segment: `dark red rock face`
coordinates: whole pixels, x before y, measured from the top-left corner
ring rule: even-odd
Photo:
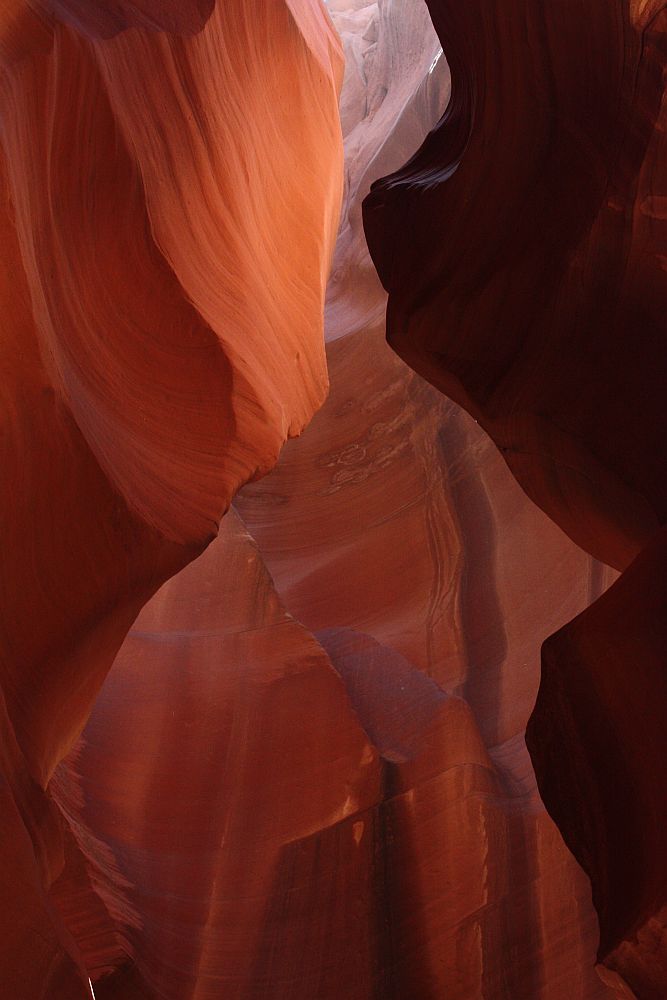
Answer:
[[[601,931],[600,954],[610,968],[622,974],[641,997],[657,1000],[664,996],[667,979],[667,863],[664,852],[667,827],[667,764],[665,731],[667,620],[667,546],[664,530],[658,534],[608,592],[544,644],[542,678],[537,704],[529,723],[528,740],[541,788],[546,791],[548,804],[571,849],[591,878]]]
[[[376,184],[363,209],[369,246],[388,296],[388,341],[410,364],[474,415],[493,437],[526,492],[584,548],[623,569],[667,516],[663,403],[667,372],[665,334],[665,113],[662,106],[666,14],[658,4],[596,4],[592,15],[590,3],[475,2],[463,4],[433,1],[429,6],[453,74],[452,99],[444,118],[405,168]]]
[[[242,490],[205,555],[166,584],[144,608],[117,658],[80,742],[54,778],[53,794],[70,828],[64,872],[50,893],[80,948],[99,997],[218,998],[221,992],[247,998],[471,1000],[478,997],[610,1000],[614,993],[594,973],[597,927],[588,884],[540,802],[522,735],[538,684],[539,640],[583,610],[615,577],[568,540],[522,493],[489,439],[470,417],[404,366],[384,344],[384,298],[363,243],[359,206],[375,173],[399,163],[439,116],[448,97],[449,72],[422,5],[339,5],[332,9],[348,55],[342,102],[347,168],[342,223],[326,302],[330,396],[304,435],[287,444],[275,472]]]
[[[605,597],[547,642],[543,656],[543,682],[528,734],[542,794],[570,847],[590,875],[601,926],[600,956],[643,998],[667,997],[667,952],[664,911],[667,889],[665,634],[664,544],[657,531],[667,518],[667,475],[665,443],[667,261],[667,121],[664,97],[667,14],[663,3],[457,2],[430,0],[429,7],[452,72],[452,98],[444,117],[406,166],[375,184],[364,206],[364,223],[373,260],[388,293],[387,336],[398,354],[442,391],[466,408],[491,435],[523,489],[583,548],[626,573]]]
[[[8,0],[0,11],[0,996],[9,1000],[665,1000],[665,542],[662,461],[664,122],[660,117],[663,15],[657,2],[431,4],[441,45],[422,0]],[[361,205],[375,179],[398,168],[443,118],[408,166],[373,188],[365,213],[374,258],[389,292],[388,339],[431,385],[398,359],[385,342],[387,296],[366,250]]]

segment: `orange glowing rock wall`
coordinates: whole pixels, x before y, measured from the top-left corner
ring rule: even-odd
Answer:
[[[667,841],[665,635],[666,594],[662,527],[667,516],[667,472],[665,455],[667,178],[665,91],[667,12],[663,3],[472,2],[428,1],[453,76],[452,100],[441,121],[406,166],[377,183],[363,206],[365,227],[374,261],[388,294],[387,339],[403,359],[474,416],[495,441],[523,489],[583,548],[626,573],[608,594],[547,642],[543,657],[543,683],[528,731],[542,795],[569,845],[590,876],[601,929],[600,955],[611,971],[603,975],[623,990],[618,973],[639,997],[654,1000],[667,996]],[[539,544],[534,534],[523,545]]]
[[[2,342],[2,618],[0,636],[3,783],[0,944],[3,996],[71,998],[89,993],[79,954],[44,893],[63,868],[63,836],[45,785],[81,731],[109,667],[134,617],[158,586],[205,548],[238,486],[271,467],[285,438],[300,431],[327,394],[322,334],[323,301],[341,200],[342,158],[337,93],[343,70],[338,40],[318,2],[130,3],[49,3],[42,8],[13,0],[0,11],[0,93],[2,124]]]
[[[664,999],[664,705],[664,518],[658,394],[664,381],[659,247],[664,127],[659,120],[664,17],[658,4],[622,4],[614,21],[604,5],[431,2],[438,38],[422,0],[330,0],[327,8],[345,47],[345,82],[339,44],[319,0],[53,0],[39,8],[14,1],[0,15],[3,178],[2,377],[5,547],[2,580],[2,797],[0,973],[11,1000],[78,1000],[93,980],[97,1000],[370,1000],[571,1000]],[[361,205],[375,179],[400,168],[447,110],[410,164],[375,187],[365,206],[365,225],[387,297],[366,248]],[[433,384],[408,369],[385,344],[384,335]],[[528,734],[546,813],[523,735],[537,696]],[[539,691],[540,644],[549,634]],[[594,971],[598,942],[607,968]]]
[[[68,863],[50,895],[82,951],[99,998],[215,998],[224,993],[248,998],[473,1000],[480,997],[609,1000],[616,995],[594,972],[598,930],[588,885],[540,801],[522,734],[539,685],[539,642],[593,602],[617,576],[578,548],[523,495],[491,441],[470,417],[404,366],[383,343],[386,298],[367,255],[361,225],[361,202],[375,176],[400,164],[442,113],[449,96],[449,70],[423,4],[330,4],[348,56],[341,105],[347,159],[343,214],[325,308],[331,395],[306,432],[287,444],[273,473],[240,491],[215,543],[147,604],[123,645],[81,740],[54,779],[54,795],[70,828]]]

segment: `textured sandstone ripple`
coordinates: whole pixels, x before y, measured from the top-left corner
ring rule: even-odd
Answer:
[[[323,297],[339,210],[342,170],[337,94],[342,70],[339,43],[316,0],[296,2],[56,2],[35,6],[12,0],[0,12],[1,193],[3,333],[0,360],[2,375],[3,564],[1,581],[0,668],[3,714],[3,913],[0,934],[4,986],[12,1000],[88,996],[88,980],[78,951],[45,894],[72,849],[43,790],[58,763],[76,740],[129,625],[152,592],[207,546],[239,485],[271,468],[286,437],[299,432],[326,395],[327,381],[322,338]]]
[[[244,997],[425,998],[609,996],[593,970],[597,929],[586,883],[538,800],[522,734],[537,688],[538,636],[562,624],[600,592],[612,577],[567,541],[521,494],[491,444],[475,424],[397,361],[383,344],[383,298],[361,240],[359,205],[377,167],[398,162],[438,116],[448,97],[448,71],[422,6],[414,3],[412,24],[392,5],[332,11],[340,27],[363,16],[363,45],[348,65],[343,101],[348,166],[345,205],[327,306],[331,396],[304,436],[288,444],[276,472],[241,492],[236,503],[254,539],[230,513],[216,542],[145,607],[115,664],[81,741],[57,777],[57,797],[75,837],[53,898],[80,942],[100,996],[217,997],[221,990]],[[401,49],[409,42],[422,61],[407,82],[390,65],[414,66]],[[541,537],[540,552],[516,551],[531,531]],[[347,48],[360,45],[357,23],[343,38]]]
[[[667,995],[664,906],[667,902],[667,833],[663,760],[667,751],[664,728],[654,716],[665,717],[663,620],[667,609],[661,569],[661,529],[667,516],[664,391],[667,384],[665,247],[666,127],[664,95],[667,13],[664,3],[471,2],[429,0],[428,5],[452,71],[452,98],[441,121],[406,165],[377,183],[364,204],[364,221],[372,256],[388,294],[388,341],[408,363],[475,417],[495,441],[523,489],[583,548],[626,573],[613,591],[545,645],[544,680],[531,729],[531,750],[545,801],[578,859],[590,874],[601,925],[601,957],[646,1000]],[[622,981],[604,973],[625,996]]]
[[[664,391],[664,124],[660,116],[665,14],[658,0],[623,0],[614,19],[602,3],[430,2],[438,35],[421,0],[329,0],[347,57],[339,120],[340,49],[318,0],[50,0],[38,6],[11,0],[0,11],[0,99],[2,103],[2,467],[6,477],[0,645],[1,984],[12,1000],[78,1000],[94,985],[97,1000],[608,1000],[617,996],[664,1000],[665,915],[664,678],[664,472],[660,416]],[[541,802],[523,734],[537,696],[528,734],[542,793],[568,845],[591,879],[600,925],[604,982],[593,970],[599,932],[586,878]],[[389,304],[365,247],[361,205],[375,179],[400,167],[446,113],[409,165],[373,188],[365,223]],[[390,342],[434,387],[406,368],[384,344]],[[617,575],[573,543],[627,572]],[[548,634],[540,684],[539,643]]]

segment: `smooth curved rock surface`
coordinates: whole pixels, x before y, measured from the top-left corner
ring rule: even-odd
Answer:
[[[359,41],[354,32],[341,34],[350,54],[343,103],[346,128],[347,197],[327,302],[327,331],[331,394],[304,436],[286,446],[276,469],[262,482],[245,487],[235,501],[260,548],[286,606],[323,642],[336,669],[346,668],[348,691],[366,728],[381,745],[392,747],[380,724],[398,714],[392,694],[401,687],[399,662],[413,665],[439,687],[466,700],[490,762],[500,812],[513,818],[503,831],[489,818],[490,837],[479,859],[479,813],[460,811],[455,792],[443,781],[422,787],[434,796],[434,811],[456,818],[456,827],[425,824],[403,877],[428,885],[434,897],[414,903],[415,936],[411,962],[416,994],[462,997],[605,997],[613,995],[593,972],[598,933],[585,882],[538,799],[522,733],[537,691],[540,639],[592,602],[616,576],[580,551],[524,497],[490,440],[474,421],[399,363],[383,344],[384,293],[367,279],[368,258],[355,240],[355,223],[374,165],[395,163],[415,146],[440,114],[448,98],[448,70],[427,22],[423,19],[422,77],[413,81],[413,92],[384,82],[385,62],[372,60],[374,49],[398,37],[407,17],[405,4],[383,4],[374,15],[378,36],[365,27],[369,52],[363,60],[368,90],[395,102],[394,113],[365,100],[356,73]],[[408,725],[428,711],[428,702],[416,694],[400,706]],[[380,692],[373,691],[371,679],[378,670],[385,680]],[[397,129],[381,132],[377,124],[383,114]],[[480,864],[489,890],[479,892]],[[353,6],[347,3],[341,23],[344,29]],[[409,5],[421,19],[423,6]]]
[[[313,918],[315,907],[327,907],[338,862],[342,885],[348,868],[359,869],[352,821],[379,800],[378,758],[349,708],[342,684],[316,640],[284,611],[255,546],[232,511],[223,520],[220,535],[203,556],[162,588],[139,616],[116,661],[80,744],[54,780],[54,795],[70,825],[94,890],[89,899],[90,917],[79,939],[99,997],[126,997],[134,988],[141,997],[287,996],[300,988],[303,996],[365,996],[359,964],[341,970],[336,961],[342,934],[350,956],[356,948],[361,966],[368,960],[358,946],[363,910],[355,917],[355,896],[341,896],[339,908],[324,909],[321,927]],[[121,942],[119,955],[108,956],[108,918]],[[65,885],[56,900],[66,917],[73,908]],[[95,900],[104,907],[93,920]]]
[[[667,295],[664,270],[665,124],[663,105],[666,13],[662,4],[623,2],[613,9],[603,4],[549,2],[537,8],[525,1],[462,4],[433,0],[428,4],[453,74],[452,100],[440,124],[403,169],[376,184],[365,206],[365,227],[373,259],[388,294],[388,341],[412,366],[473,414],[494,438],[526,492],[584,548],[619,568],[626,567],[667,516],[663,405],[667,360],[663,345]]]
[[[585,608],[615,577],[573,546],[521,493],[490,441],[472,420],[400,364],[384,346],[381,316],[385,303],[360,240],[359,205],[377,165],[399,161],[438,116],[448,97],[448,70],[420,4],[410,8],[422,34],[405,36],[405,4],[332,11],[341,26],[364,16],[364,37],[343,92],[348,170],[343,220],[327,304],[331,396],[305,435],[287,445],[276,472],[241,491],[236,504],[253,536],[230,513],[217,542],[152,599],[123,648],[78,748],[58,774],[57,796],[74,836],[65,870],[51,895],[80,944],[101,997],[216,996],[221,988],[246,997],[455,997],[606,999],[613,995],[593,971],[597,932],[587,884],[539,801],[522,734],[536,692],[539,638]],[[407,39],[421,52],[421,68],[406,85],[388,72],[388,54]],[[342,36],[348,49],[359,46],[358,25]],[[176,798],[158,793],[169,782],[180,789]],[[540,551],[522,543],[539,536]]]
[[[219,997],[221,992],[250,997],[419,997],[531,996],[546,978],[546,995],[560,996],[567,987],[587,997],[606,995],[591,968],[579,955],[581,927],[568,926],[569,967],[562,956],[562,885],[584,907],[586,887],[527,782],[511,789],[481,740],[474,716],[464,699],[448,694],[406,659],[358,629],[331,628],[313,636],[285,612],[253,540],[233,512],[225,518],[219,537],[201,558],[164,586],[139,617],[114,666],[81,741],[54,781],[54,794],[78,845],[52,895],[78,939],[98,997]],[[591,908],[586,932],[595,934]]]
[[[315,0],[285,3],[57,2],[32,6],[13,0],[0,13],[0,101],[2,121],[1,287],[4,322],[0,358],[2,377],[3,558],[0,657],[4,742],[3,877],[5,881],[1,966],[12,1000],[89,996],[80,953],[56,916],[46,890],[60,874],[68,845],[45,788],[56,766],[78,737],[112,660],[136,614],[161,583],[204,549],[240,484],[270,469],[285,438],[300,431],[326,395],[327,381],[322,338],[323,299],[339,211],[343,167],[336,93],[343,73],[339,45],[326,14]]]
[[[577,549],[522,494],[487,437],[474,422],[401,364],[385,346],[381,316],[385,302],[361,243],[359,204],[377,166],[399,161],[438,116],[448,97],[448,70],[420,3],[358,9],[365,25],[360,63],[349,63],[343,101],[347,117],[347,194],[326,312],[331,396],[304,436],[288,444],[276,472],[242,491],[217,540],[146,605],[116,660],[80,742],[54,778],[54,794],[67,824],[64,871],[49,893],[103,999],[168,997],[329,998],[520,998],[608,1000],[613,994],[593,972],[597,928],[587,883],[540,803],[523,739],[524,724],[536,695],[539,635],[562,625],[605,589],[614,576]],[[396,67],[407,39],[423,60],[408,84],[389,69],[394,45]],[[375,102],[368,103],[355,73],[360,64]],[[540,538],[540,552],[521,545],[531,533]],[[358,33],[342,33],[347,48],[359,46]],[[406,35],[408,14],[422,33]]]
[[[543,650],[542,679],[536,707],[529,724],[529,743],[541,785],[546,790],[548,805],[571,850],[578,857],[591,878],[601,933],[600,953],[608,966],[622,975],[640,997],[655,1000],[663,997],[667,980],[667,876],[665,841],[667,826],[667,759],[665,755],[665,707],[667,703],[667,682],[664,666],[667,643],[667,540],[663,530],[613,586],[588,609],[547,641]],[[586,809],[572,810],[572,799]]]
[[[364,206],[364,224],[373,258],[388,294],[387,331],[390,344],[408,363],[474,416],[493,438],[523,489],[583,548],[626,573],[611,592],[545,644],[544,677],[530,731],[531,749],[545,800],[574,853],[591,876],[602,932],[600,956],[618,976],[604,973],[617,989],[651,999],[667,995],[665,932],[667,825],[664,821],[666,738],[657,718],[665,718],[663,622],[667,608],[662,582],[660,529],[667,517],[664,398],[667,373],[665,330],[667,287],[665,62],[667,50],[667,10],[664,3],[583,4],[469,3],[430,0],[429,7],[452,72],[452,99],[440,123],[404,167],[375,184]]]
[[[75,846],[51,895],[81,947],[98,998],[219,996],[221,991],[248,997],[402,997],[414,993],[424,998],[525,995],[607,997],[591,966],[596,930],[585,883],[537,799],[529,773],[517,774],[522,742],[487,750],[472,710],[462,697],[449,694],[404,657],[358,629],[334,627],[313,635],[287,614],[254,541],[232,510],[206,553],[163,587],[140,614],[115,663],[80,742],[53,780],[54,795],[71,829]]]
[[[482,427],[399,362],[383,343],[385,298],[363,244],[361,202],[376,175],[398,167],[440,116],[449,98],[449,69],[422,2],[331,0],[348,58],[341,113],[347,141],[343,216],[325,308],[332,394],[303,437],[287,444],[276,471],[243,489],[211,540],[236,488],[270,468],[285,437],[298,433],[326,392],[320,317],[340,190],[339,129],[334,100],[342,66],[325,12],[315,0],[204,2],[51,0],[45,18],[16,2],[1,19],[5,259],[1,289],[9,323],[2,350],[7,467],[18,503],[6,505],[10,533],[3,670],[3,889],[16,903],[0,923],[0,964],[13,999],[89,997],[89,975],[98,1000],[217,1000],[222,994],[252,1000],[406,1000],[589,1000],[662,995],[662,818],[649,776],[664,767],[660,721],[661,552],[648,550],[605,595],[616,574],[580,550],[526,498]],[[556,473],[512,453],[509,466],[564,528],[615,564],[625,565],[657,524],[657,505],[637,499],[644,485],[592,461],[593,438],[578,443],[534,413],[529,378],[525,421],[483,411],[494,390],[484,358],[455,368],[475,376],[463,399],[441,357],[429,377],[466,404],[489,431],[550,449]],[[452,9],[450,31],[455,82],[449,125],[466,118],[457,81],[480,82],[518,22],[532,33],[537,15],[516,3],[496,38],[493,6]],[[407,215],[382,249],[399,270],[408,230],[425,253],[404,300],[429,310],[444,304],[435,247],[445,169],[433,162],[407,192],[427,213],[418,226]],[[454,207],[464,214],[495,206],[491,237],[521,238],[530,228],[515,203],[529,175],[556,193],[582,142],[573,116],[544,178],[528,155],[514,181],[498,155],[496,183]],[[552,235],[583,225],[606,161],[599,156],[570,206],[542,204],[546,247],[499,258],[507,275],[518,259],[551,295]],[[548,4],[532,74],[517,60],[509,80],[519,95],[543,71],[543,54],[581,6]],[[530,739],[547,802],[592,880],[601,920],[604,982],[593,969],[599,934],[588,883],[540,800],[522,733],[537,694]],[[502,142],[484,133],[480,145],[515,157],[564,77],[557,59],[552,90],[530,89],[527,119]],[[637,100],[656,87],[658,5],[637,4],[630,15],[648,26]],[[554,369],[541,401],[557,410],[565,397],[550,344],[548,359],[525,358],[524,371]],[[565,254],[558,279],[583,289],[600,262]],[[576,73],[568,85],[591,114],[602,90],[592,62],[585,88]],[[570,38],[567,52],[603,53],[614,29],[596,39],[592,28]],[[460,282],[476,281],[473,234],[462,229]],[[476,122],[495,124],[498,89],[475,93]],[[144,603],[72,752],[58,765],[80,730],[122,637]],[[619,211],[615,205],[596,248],[613,259]],[[589,788],[589,826],[580,827],[569,785]],[[472,309],[501,319],[494,280]],[[512,317],[529,285],[518,283],[502,299]],[[651,820],[625,858],[622,847],[650,806]],[[537,696],[540,639],[558,630],[545,652],[547,667]],[[631,686],[624,668],[641,650],[640,685]],[[577,377],[609,371],[578,355]],[[554,782],[564,733],[574,752]],[[650,113],[630,136],[635,154],[650,126]],[[600,758],[624,764],[598,783]],[[619,390],[618,379],[592,396],[593,407]],[[617,869],[633,888],[631,921]],[[642,732],[646,683],[656,700]],[[536,141],[540,170],[554,148]],[[396,289],[391,288],[390,338],[396,329]],[[572,380],[578,420],[588,405]],[[440,153],[441,128],[424,146]],[[654,238],[638,221],[632,239]],[[617,822],[598,854],[590,847]],[[620,459],[634,469],[621,433]],[[147,598],[209,543],[202,555]],[[657,334],[652,312],[641,335]],[[608,637],[617,643],[605,672]],[[644,260],[631,242],[629,262]]]
[[[395,707],[386,655],[377,664],[373,643],[467,704],[479,742],[486,749],[489,786],[465,785],[462,796],[491,795],[503,822],[459,806],[457,778],[417,787],[435,797],[431,810],[448,818],[443,827],[424,822],[412,854],[402,859],[403,878],[427,884],[436,899],[411,901],[415,923],[427,918],[415,932],[409,975],[425,990],[421,977],[434,961],[440,977],[425,996],[498,997],[601,997],[610,996],[594,972],[597,928],[586,883],[540,803],[522,734],[537,691],[540,638],[587,606],[615,576],[582,553],[524,497],[488,438],[466,415],[402,366],[384,346],[382,329],[336,339],[328,348],[332,394],[302,437],[286,446],[276,469],[260,483],[245,487],[235,501],[257,541],[283,599],[294,615],[314,632],[336,666],[342,657],[352,661],[349,671],[371,683],[376,670],[384,679],[363,701],[382,723],[396,713],[414,725],[430,708],[417,694]],[[391,738],[375,735],[378,747],[405,746],[394,730]],[[479,841],[481,815],[493,833]],[[360,708],[358,716],[370,734],[376,729]],[[525,538],[539,537],[540,550],[527,548]],[[400,993],[410,979],[394,980]],[[398,669],[394,692],[402,686]]]

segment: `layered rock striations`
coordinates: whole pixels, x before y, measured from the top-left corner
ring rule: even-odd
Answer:
[[[452,72],[452,97],[444,117],[407,164],[375,185],[364,206],[364,221],[372,256],[388,294],[387,336],[401,357],[471,414],[492,437],[521,486],[580,546],[626,573],[609,593],[547,642],[543,656],[543,681],[528,735],[542,794],[571,849],[591,877],[601,928],[600,956],[641,998],[667,995],[664,905],[667,901],[665,797],[664,662],[664,547],[659,529],[666,518],[664,387],[667,383],[665,245],[665,54],[667,50],[667,11],[662,3],[583,4],[469,3],[430,0],[429,7]]]
[[[3,176],[3,468],[7,469],[2,685],[1,983],[11,998],[69,1000],[94,994],[99,999],[407,1000],[604,1000],[664,996],[664,751],[662,469],[656,447],[660,363],[660,163],[660,4],[583,11],[583,4],[431,4],[438,38],[422,0],[331,0],[327,7],[345,46],[343,189],[337,97],[343,62],[327,14],[316,0],[51,2],[40,7],[9,3],[0,16]],[[441,118],[410,165],[372,189],[364,218],[386,297],[365,246],[361,205],[375,179],[399,167]],[[327,391],[321,315],[325,305],[330,396],[303,436],[286,444],[277,468],[262,480],[286,438],[300,433]],[[539,795],[523,733],[537,696],[528,736],[548,814]],[[389,342],[434,385],[413,374],[384,344]],[[332,241],[342,192],[344,209],[334,253]],[[538,646],[547,634],[540,692]],[[607,969],[593,970],[598,942]]]
[[[98,998],[218,996],[352,998],[422,996],[531,995],[549,967],[552,996],[568,986],[586,996],[605,996],[583,954],[579,927],[568,927],[569,970],[553,931],[563,918],[562,885],[586,906],[586,886],[526,782],[508,795],[508,782],[482,740],[471,708],[397,653],[358,629],[332,628],[313,634],[286,612],[255,543],[234,511],[229,513],[207,553],[163,587],[138,618],[116,661],[79,744],[54,778],[54,795],[72,831],[71,854],[51,896],[80,944]],[[591,937],[596,930],[589,907],[583,926]],[[545,868],[559,883],[544,892]],[[524,836],[535,852],[527,863]]]
[[[402,906],[414,920],[414,934],[400,973],[388,979],[402,997],[412,981],[424,997],[609,997],[594,971],[597,929],[587,884],[539,800],[522,733],[538,688],[539,640],[593,600],[614,577],[571,544],[523,495],[480,428],[383,350],[383,331],[370,328],[329,344],[331,396],[301,439],[287,444],[277,469],[263,481],[244,489],[235,502],[257,541],[289,610],[312,630],[343,677],[358,715],[380,750],[402,752],[401,726],[426,732],[429,701],[410,694],[424,677],[434,682],[432,701],[449,696],[466,706],[466,728],[457,738],[460,754],[473,738],[484,751],[484,769],[466,757],[455,767],[437,762],[416,783],[413,795],[428,802],[416,816],[412,851],[401,856],[403,886],[425,886],[418,897],[405,895]],[[383,847],[392,868],[395,831],[388,830]],[[523,542],[531,533],[540,539],[540,549],[529,549]],[[437,733],[427,738],[435,753],[444,737]],[[389,785],[388,796],[404,800],[403,789]],[[380,730],[392,722],[398,731],[390,740]],[[303,489],[292,493],[291,484],[298,480]]]
[[[449,98],[449,70],[422,4],[330,4],[348,55],[342,106],[347,149],[343,216],[325,308],[331,395],[302,437],[287,444],[275,472],[240,491],[217,539],[204,555],[163,587],[142,612],[118,656],[81,740],[55,778],[55,797],[69,826],[67,863],[50,896],[79,944],[99,997],[207,997],[390,998],[608,999],[615,994],[594,973],[597,927],[588,884],[540,802],[522,734],[538,687],[539,640],[582,611],[616,576],[573,545],[522,493],[489,439],[472,419],[400,363],[384,344],[384,297],[364,247],[359,206],[374,176],[400,163],[439,117]]]
[[[51,3],[40,6],[13,0],[0,13],[0,99],[2,106],[2,389],[3,547],[0,664],[3,730],[3,915],[0,929],[3,987],[11,998],[88,996],[88,978],[78,949],[46,895],[71,847],[45,789],[55,768],[78,737],[112,660],[138,611],[158,586],[206,547],[239,484],[270,469],[285,438],[300,431],[326,394],[327,382],[321,332],[324,291],[339,209],[342,167],[337,91],[342,73],[339,45],[326,15],[314,0],[270,3]]]
[[[455,87],[446,113],[410,163],[378,184],[365,205],[365,232],[382,281],[389,290],[388,337],[395,349],[426,377],[471,412],[495,439],[522,486],[580,545],[619,568],[625,568],[666,517],[662,437],[662,390],[665,383],[663,229],[662,213],[664,14],[661,4],[622,4],[617,12],[600,3],[598,18],[582,3],[534,8],[526,2],[458,5],[435,1],[429,6],[450,63]]]
[[[281,996],[372,996],[368,968],[374,941],[364,939],[363,928],[374,907],[373,887],[361,861],[374,849],[371,828],[358,846],[380,795],[379,760],[349,706],[342,683],[315,638],[285,612],[256,547],[236,515],[230,512],[205,555],[163,587],[138,618],[117,659],[79,745],[57,775],[54,794],[69,823],[93,890],[81,906],[65,881],[55,886],[56,902],[69,922],[75,913],[79,941],[94,980],[96,997]],[[119,943],[115,954],[109,954],[109,923]],[[355,960],[340,968],[342,947]]]

